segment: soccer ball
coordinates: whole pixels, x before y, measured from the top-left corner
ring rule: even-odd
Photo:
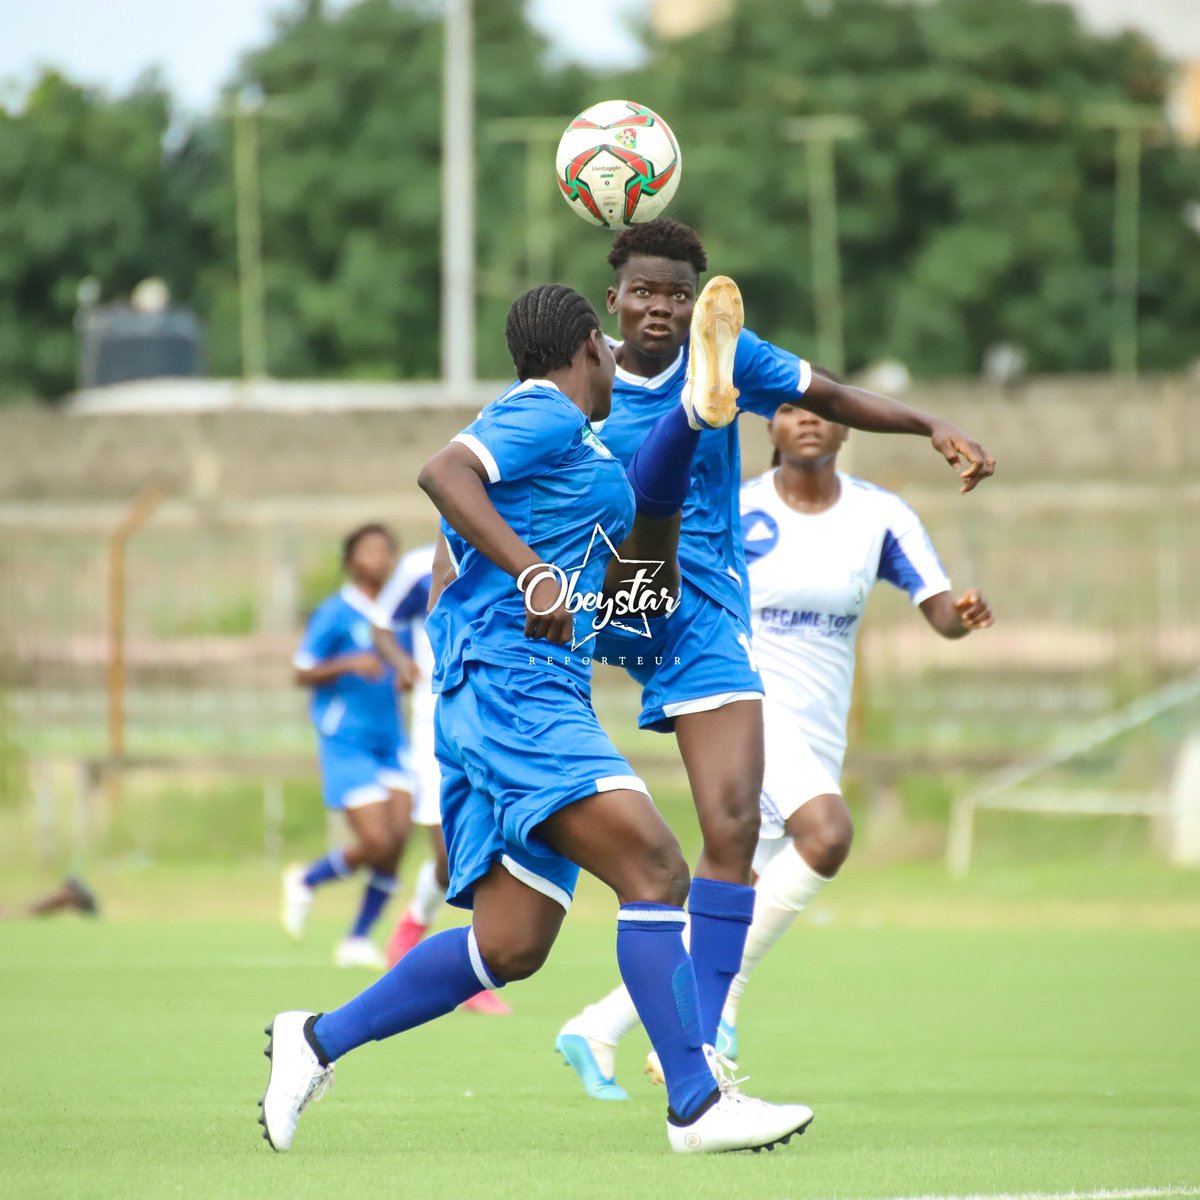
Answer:
[[[673,133],[661,117],[643,105],[615,99],[591,106],[572,121],[560,139],[555,160],[560,189],[570,208],[588,222],[606,227],[645,223],[662,214],[675,193],[681,177],[681,153]]]

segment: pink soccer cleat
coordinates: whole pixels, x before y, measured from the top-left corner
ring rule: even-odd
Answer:
[[[462,1003],[461,1008],[466,1011],[487,1015],[500,1016],[511,1015],[513,1010],[509,1005],[493,992],[488,990],[483,990]]]
[[[393,966],[419,942],[428,931],[429,926],[421,924],[412,918],[411,913],[407,911],[397,924],[386,946],[386,959],[389,968]]]

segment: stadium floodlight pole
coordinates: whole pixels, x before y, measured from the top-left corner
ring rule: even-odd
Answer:
[[[242,374],[244,379],[262,378],[266,372],[265,341],[265,291],[263,277],[260,186],[258,165],[259,149],[258,117],[262,102],[260,97],[249,94],[244,90],[238,93],[233,119],[236,231],[239,283],[239,297]]]
[[[1145,135],[1162,128],[1161,115],[1123,105],[1096,104],[1088,107],[1085,114],[1093,125],[1115,131],[1115,185],[1113,239],[1113,312],[1111,336],[1112,369],[1116,373],[1133,377],[1138,374],[1138,310],[1141,160]]]
[[[550,280],[552,276],[554,247],[549,203],[554,186],[549,181],[554,149],[569,119],[497,118],[487,123],[487,134],[497,141],[523,143],[525,162],[526,240],[526,286],[532,287]]]
[[[475,260],[473,122],[473,49],[471,0],[446,0],[444,26],[442,165],[441,357],[443,387],[461,402],[475,381]]]
[[[261,212],[259,121],[262,117],[277,115],[284,106],[275,100],[265,100],[257,88],[245,87],[233,96],[224,109],[232,124],[236,246],[238,267],[239,324],[242,377],[247,380],[266,377],[265,295]]]
[[[829,114],[800,118],[789,118],[783,122],[783,135],[786,140],[805,144],[807,166],[813,289],[815,308],[817,361],[839,374],[845,370],[844,325],[836,192],[835,142],[860,136],[865,132],[865,123],[852,116]]]

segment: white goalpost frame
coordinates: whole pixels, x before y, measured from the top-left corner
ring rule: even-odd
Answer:
[[[1037,813],[1066,816],[1177,816],[1189,829],[1189,843],[1200,839],[1190,835],[1190,827],[1199,819],[1192,810],[1200,807],[1200,777],[1188,804],[1192,775],[1200,776],[1200,737],[1185,742],[1175,788],[1170,795],[1162,791],[1124,792],[1095,789],[1067,792],[1051,789],[1015,792],[1029,781],[1187,702],[1200,698],[1200,675],[1171,683],[1099,719],[1061,749],[999,770],[975,790],[956,798],[952,804],[946,844],[946,866],[951,875],[961,877],[968,872],[973,855],[975,816],[979,810]],[[1196,862],[1189,852],[1180,861]]]

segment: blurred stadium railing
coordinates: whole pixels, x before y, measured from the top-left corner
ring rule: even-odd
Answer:
[[[961,643],[946,643],[931,633],[898,593],[878,588],[864,624],[860,656],[862,678],[848,767],[872,796],[912,773],[978,774],[1043,749],[1140,694],[1200,669],[1200,538],[1200,507],[1152,485],[1045,492],[1035,488],[981,490],[968,506],[942,494],[910,495],[957,585],[982,587],[998,615],[995,628]],[[127,552],[125,750],[131,769],[233,773],[264,780],[314,773],[303,694],[292,684],[289,660],[307,612],[339,583],[337,536],[362,515],[350,504],[331,502],[317,521],[308,505],[290,513],[281,501],[268,519],[207,521],[185,506],[168,504],[130,541]],[[107,541],[104,529],[72,526],[60,515],[53,520],[7,525],[0,546],[0,749],[13,802],[46,788],[95,790],[107,767]],[[672,760],[668,741],[633,730],[636,696],[615,672],[597,676],[598,702],[619,742],[663,770]],[[427,536],[423,509],[412,524],[398,523],[409,546]],[[96,816],[84,814],[84,828],[94,836]]]

